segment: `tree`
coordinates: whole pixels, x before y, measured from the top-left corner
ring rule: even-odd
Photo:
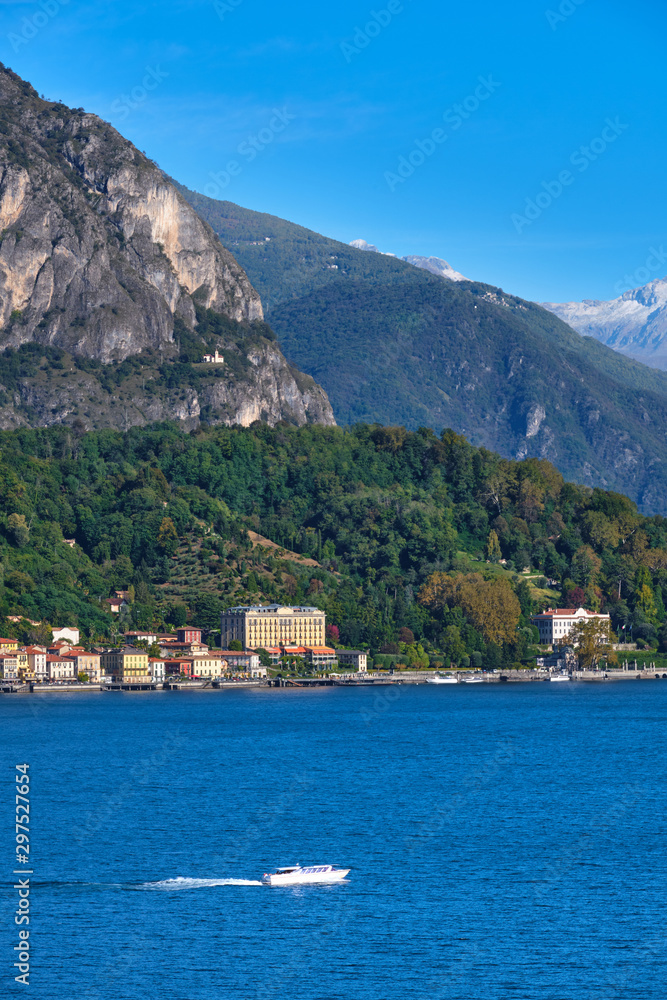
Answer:
[[[462,638],[460,630],[457,626],[451,625],[445,628],[440,641],[440,647],[445,657],[451,662],[459,665],[466,654],[466,646]]]
[[[171,556],[175,553],[179,543],[178,533],[173,522],[170,517],[165,517],[161,522],[157,537],[157,545],[164,551],[167,556]]]
[[[336,647],[340,642],[340,632],[338,626],[334,625],[326,625],[326,637],[328,641],[332,642]]]
[[[584,606],[585,598],[585,593],[583,587],[576,586],[567,591],[566,599],[568,607],[578,609]]]
[[[17,547],[23,547],[28,543],[29,537],[29,529],[24,515],[15,513],[11,513],[7,520],[7,532],[10,539]]]
[[[507,579],[501,578],[486,582],[480,574],[460,574],[450,577],[441,572],[430,575],[419,596],[420,602],[435,610],[441,610],[447,606],[461,608],[470,622],[482,635],[486,643],[493,642],[499,645],[516,642],[516,631],[521,615],[521,606]]]
[[[243,651],[243,645],[240,640],[232,640],[229,644],[229,651]]]
[[[414,633],[410,629],[406,627],[402,627],[399,631],[398,638],[400,643],[403,643],[407,645],[411,645],[415,643],[415,638]]]
[[[597,669],[601,660],[609,657],[613,651],[613,643],[617,640],[611,630],[611,625],[608,619],[595,618],[576,622],[570,631],[568,637],[568,644],[574,645],[577,654],[580,667],[587,670]]]
[[[502,554],[499,542],[498,536],[495,530],[490,530],[488,538],[486,548],[487,559],[492,563],[496,563],[501,559]]]
[[[260,662],[263,666],[268,667],[272,666],[272,661],[270,656],[268,652],[263,648],[259,648],[254,651],[259,655]]]
[[[166,616],[169,622],[178,628],[185,626],[187,621],[187,606],[183,603],[175,603],[168,608]]]
[[[197,625],[201,627],[214,628],[219,627],[223,607],[221,602],[218,598],[211,594],[202,594],[195,602],[194,609]]]

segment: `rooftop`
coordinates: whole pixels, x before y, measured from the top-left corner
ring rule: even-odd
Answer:
[[[223,614],[257,613],[261,612],[270,613],[287,613],[291,612],[308,613],[323,613],[319,608],[308,606],[289,606],[276,604],[270,605],[244,606],[237,606],[227,609]]]

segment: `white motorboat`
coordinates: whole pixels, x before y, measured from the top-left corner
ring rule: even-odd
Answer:
[[[478,676],[471,676],[462,678],[462,683],[471,684],[479,684],[484,683],[483,677]]]
[[[458,677],[450,675],[444,677],[437,675],[432,678],[427,678],[426,682],[427,684],[440,685],[446,684],[450,685],[459,683]]]
[[[571,679],[569,675],[565,674],[552,674],[550,677],[550,682],[569,682]]]
[[[342,869],[329,865],[322,865],[305,867],[296,865],[279,868],[274,873],[265,873],[262,879],[263,883],[274,886],[285,885],[328,883],[338,882],[344,879],[349,873],[350,869]]]

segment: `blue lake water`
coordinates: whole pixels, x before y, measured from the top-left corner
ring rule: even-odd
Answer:
[[[260,1000],[439,998],[443,1000],[663,1000],[667,994],[667,930],[664,926],[667,793],[667,681],[606,684],[294,690],[9,696],[0,698],[0,755],[5,793],[0,806],[0,854],[5,884],[0,957],[1,996],[20,995],[26,988],[13,982],[13,766],[30,763],[32,807],[31,985],[26,994],[37,1000]],[[350,879],[343,885],[271,888],[251,883],[277,865],[300,862],[352,865]]]

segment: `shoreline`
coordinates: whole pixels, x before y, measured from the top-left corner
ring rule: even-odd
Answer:
[[[232,690],[276,690],[333,687],[351,688],[397,686],[440,686],[428,683],[435,678],[436,672],[405,673],[381,676],[377,674],[332,676],[320,678],[287,678],[264,680],[205,682],[183,682],[175,681],[152,685],[92,684],[67,684],[7,686],[0,688],[0,694],[24,694],[133,693],[151,693],[177,691],[217,692]],[[636,681],[667,680],[667,669],[654,669],[645,670],[574,671],[568,678],[570,683],[602,683],[624,681]],[[491,674],[466,674],[458,671],[458,685],[463,686],[471,683],[491,685],[510,683],[548,683],[560,675],[534,671],[508,671]],[[457,671],[446,672],[442,671],[439,676],[457,677]]]

